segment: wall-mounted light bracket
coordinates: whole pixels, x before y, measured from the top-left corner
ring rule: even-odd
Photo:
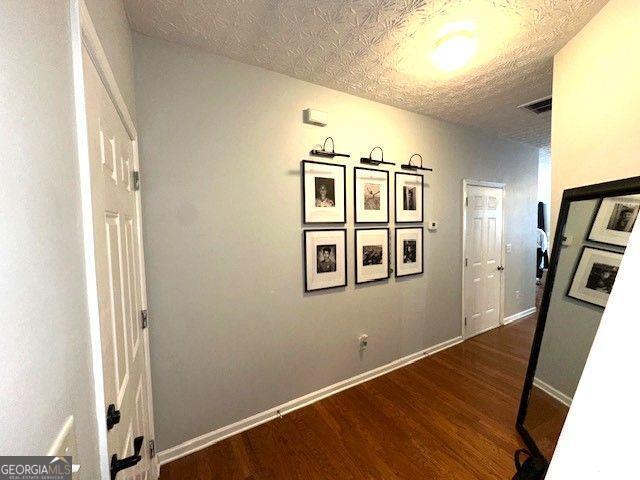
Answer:
[[[396,165],[395,163],[386,161],[384,159],[384,152],[380,146],[375,146],[371,151],[368,157],[361,157],[360,162],[364,164],[374,165],[377,166],[381,164],[392,165]],[[371,158],[373,153],[378,148],[381,152],[381,159],[379,160]]]
[[[350,157],[350,154],[338,153],[335,152],[335,145],[333,137],[327,137],[324,142],[321,149],[313,149],[310,151],[310,155],[328,158],[341,157]],[[326,148],[326,144],[329,139],[332,143],[332,150],[328,151]]]
[[[406,164],[401,165],[401,168],[404,169],[413,171],[420,170],[433,172],[433,168],[423,167],[423,160],[421,155],[416,153],[411,156],[408,163]],[[412,163],[412,159],[416,156],[420,158],[420,166],[414,165]]]

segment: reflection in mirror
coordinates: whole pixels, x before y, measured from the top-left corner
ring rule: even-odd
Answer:
[[[558,224],[560,238],[556,240],[531,356],[517,426],[530,450],[550,461],[552,456],[598,328],[606,304],[614,284],[627,242],[640,210],[640,179],[622,181],[574,190],[575,195],[565,194]],[[604,191],[598,196],[598,186]]]

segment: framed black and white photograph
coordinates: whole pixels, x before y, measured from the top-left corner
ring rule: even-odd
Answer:
[[[304,230],[305,259],[305,291],[309,292],[331,288],[347,286],[346,237],[346,229],[325,229],[323,230]]]
[[[423,236],[423,227],[400,227],[395,229],[395,252],[396,266],[395,273],[396,277],[401,277],[420,274],[423,274],[423,255],[424,251]]]
[[[363,228],[355,230],[355,238],[356,280],[356,284],[366,283],[386,279],[390,277],[389,266],[389,228]]]
[[[632,195],[632,196],[604,198],[600,204],[589,234],[588,240],[597,242],[626,247],[628,243],[630,235],[638,217],[640,210],[640,195]]]
[[[574,275],[572,281],[568,294],[569,297],[602,307],[606,306],[607,302],[615,281],[623,255],[622,253],[613,252],[590,247],[583,247],[580,259]]]
[[[354,167],[354,218],[356,223],[385,223],[389,222],[389,173],[386,171],[360,167]]]
[[[304,160],[302,162],[304,223],[346,223],[346,169],[344,165]]]
[[[395,172],[395,223],[419,223],[423,222],[423,175],[417,174]]]

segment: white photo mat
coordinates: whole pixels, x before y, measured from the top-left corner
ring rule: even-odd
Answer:
[[[395,223],[419,223],[423,222],[423,189],[424,179],[423,175],[395,172]]]
[[[622,253],[613,252],[590,247],[584,247],[569,290],[567,294],[569,297],[587,302],[598,306],[605,307],[619,267],[623,257]]]
[[[389,172],[385,171],[359,167],[354,167],[354,217],[355,223],[389,223]]]
[[[423,273],[423,227],[402,227],[395,230],[395,239],[396,277],[400,277],[419,274]]]
[[[632,195],[621,197],[612,197],[604,198],[600,204],[589,234],[588,240],[597,242],[626,247],[628,243],[632,229],[637,220],[640,210],[640,195]]]
[[[365,283],[389,278],[389,228],[356,229],[355,234],[356,284]]]
[[[305,160],[302,163],[304,223],[346,223],[346,166]]]
[[[304,230],[305,256],[305,291],[309,292],[324,289],[346,286],[347,282],[346,259],[346,229],[334,229],[330,230]],[[325,253],[328,248],[328,254]]]

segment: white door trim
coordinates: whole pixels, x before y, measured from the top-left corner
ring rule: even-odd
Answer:
[[[98,442],[101,477],[105,480],[110,478],[110,459],[107,443],[107,433],[104,408],[104,376],[102,360],[102,345],[100,335],[100,323],[96,268],[96,256],[94,240],[91,178],[85,97],[85,83],[83,67],[83,46],[88,52],[105,87],[134,145],[134,169],[139,170],[137,131],[93,24],[84,0],[71,0],[70,5],[70,22],[72,53],[76,128],[80,183],[87,300],[89,316],[90,336],[96,417],[98,432]],[[141,304],[143,309],[147,309],[146,284],[141,226],[141,198],[138,190],[136,198],[139,235]],[[153,406],[150,373],[147,378],[148,411],[149,419],[149,435],[154,439]],[[142,334],[144,346],[146,369],[150,372],[149,341],[148,329],[143,329]],[[151,479],[156,480],[159,475],[157,455],[151,461]]]
[[[505,211],[506,183],[467,179],[463,179],[462,211],[463,209],[462,220],[462,261],[461,265],[462,277],[462,296],[461,335],[464,340],[467,340],[465,320],[465,301],[466,297],[465,286],[465,263],[467,247],[466,245],[467,231],[466,222],[467,224],[467,210],[466,206],[468,189],[469,186],[477,186],[494,188],[498,188],[502,190],[503,207],[502,210],[502,234],[501,257],[501,264],[504,266],[506,262],[505,243]],[[500,277],[500,300],[499,325],[504,325],[505,281],[504,282],[505,271],[502,271]]]

